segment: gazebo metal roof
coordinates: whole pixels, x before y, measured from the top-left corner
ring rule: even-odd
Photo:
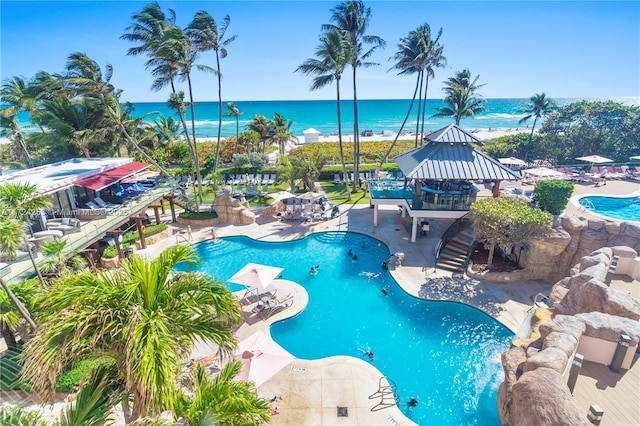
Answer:
[[[519,180],[520,177],[491,157],[469,145],[470,142],[482,144],[481,140],[456,125],[452,124],[426,136],[427,144],[399,155],[394,158],[406,178],[411,179],[447,179],[470,180]]]

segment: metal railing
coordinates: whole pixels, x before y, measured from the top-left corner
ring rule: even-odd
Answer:
[[[435,256],[436,262],[439,257],[442,249],[448,242],[465,229],[471,225],[471,221],[469,219],[468,214],[466,214],[460,218],[456,219],[454,223],[446,229],[442,236],[436,245],[435,250]]]

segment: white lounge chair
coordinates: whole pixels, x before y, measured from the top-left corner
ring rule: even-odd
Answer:
[[[102,198],[97,196],[94,199],[94,201],[99,207],[109,209],[115,208],[120,206],[117,205],[112,203],[106,202],[105,201],[101,199]]]
[[[334,174],[334,184],[339,184],[341,182],[340,175],[338,174]]]
[[[278,311],[286,309],[290,307],[293,303],[293,296],[287,296],[285,298],[271,302],[267,309],[265,309],[266,313],[264,316],[263,320],[265,320]]]
[[[261,299],[267,297],[271,299],[275,298],[277,290],[273,284],[268,284],[264,289],[260,289],[255,287],[251,287],[246,290],[242,298],[241,297],[241,302],[248,301],[254,297],[260,300]]]

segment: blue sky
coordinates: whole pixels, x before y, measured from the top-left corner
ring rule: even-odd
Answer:
[[[556,1],[471,1],[365,1],[373,13],[368,33],[384,38],[388,46],[371,57],[381,66],[358,70],[358,94],[360,99],[402,99],[411,97],[415,81],[413,76],[397,76],[389,60],[397,49],[398,40],[423,23],[428,23],[434,32],[441,28],[447,67],[438,70],[429,90],[429,98],[442,98],[442,82],[456,72],[468,67],[485,85],[479,92],[486,98],[526,98],[543,91],[552,98],[586,98],[640,96],[640,2]],[[151,2],[125,1],[47,1],[43,2],[1,0],[0,5],[0,78],[4,81],[13,76],[32,77],[37,71],[62,72],[68,54],[77,51],[85,52],[102,66],[108,63],[114,66],[113,85],[123,90],[122,101],[166,101],[169,91],[154,92],[149,89],[153,79],[144,67],[144,57],[126,56],[126,50],[134,45],[120,39],[134,14]],[[205,9],[220,23],[227,13],[232,19],[226,35],[238,35],[237,39],[228,47],[229,55],[222,63],[224,100],[272,100],[335,99],[335,86],[313,92],[309,90],[310,78],[294,71],[305,59],[313,56],[323,24],[330,22],[330,11],[339,1],[216,1],[159,1],[164,10],[174,8],[178,24],[186,27],[198,10]],[[217,100],[217,87],[212,75],[200,74],[194,76],[195,97],[197,101]],[[343,98],[351,97],[350,77],[343,78]],[[209,52],[199,60],[213,66],[213,53]]]

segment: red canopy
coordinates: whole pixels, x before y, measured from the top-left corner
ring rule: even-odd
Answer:
[[[97,174],[74,182],[73,184],[97,191],[109,186],[144,169],[148,168],[150,165],[146,163],[138,162],[134,161],[118,167]]]

